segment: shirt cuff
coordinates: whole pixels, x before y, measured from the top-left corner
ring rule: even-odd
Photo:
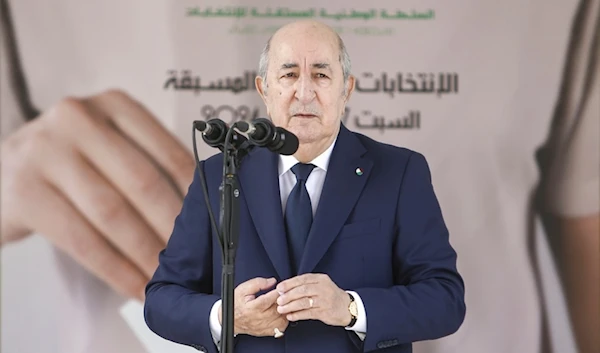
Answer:
[[[220,298],[213,305],[210,312],[209,317],[209,323],[211,332],[215,345],[219,348],[220,344],[222,327],[218,320],[218,312],[221,302]]]
[[[352,291],[345,291],[351,294],[354,298],[357,305],[358,314],[356,323],[351,327],[345,329],[354,331],[358,335],[361,340],[365,339],[367,331],[367,324],[366,311],[363,303],[360,297],[356,292]]]

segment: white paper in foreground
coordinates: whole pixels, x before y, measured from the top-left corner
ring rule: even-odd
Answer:
[[[192,347],[175,343],[164,339],[151,331],[145,323],[143,311],[143,305],[140,301],[130,300],[120,308],[120,313],[145,348],[148,353],[186,353],[199,352]]]

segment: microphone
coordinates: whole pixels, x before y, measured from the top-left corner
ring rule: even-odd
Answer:
[[[195,129],[201,132],[203,140],[211,147],[219,147],[224,143],[228,129],[227,124],[223,121],[219,119],[210,119],[212,120],[204,121],[198,120],[194,121],[194,125]]]
[[[284,155],[293,155],[297,150],[299,146],[299,140],[294,134],[280,127],[276,127],[269,119],[263,118],[258,118],[251,122],[239,121],[235,123],[237,128],[243,133],[247,133],[250,142],[259,147],[266,147],[273,152],[274,152]]]
[[[202,138],[210,147],[217,147],[223,152],[225,140],[229,129],[227,124],[220,119],[215,118],[207,121],[197,120],[193,122],[194,128],[202,133]],[[238,149],[247,139],[234,131],[231,141],[229,143],[231,147]]]

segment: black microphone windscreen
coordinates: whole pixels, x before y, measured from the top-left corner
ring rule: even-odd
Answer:
[[[277,152],[283,155],[293,155],[297,150],[299,146],[299,141],[296,135],[284,129],[277,127],[277,134],[280,134],[282,142],[283,142]]]
[[[200,120],[195,120],[193,124],[194,128],[197,130],[202,131],[206,129],[207,125],[208,124],[204,121]]]
[[[248,122],[244,121],[237,121],[236,124],[236,126],[241,132],[246,133],[250,128],[250,126]]]
[[[211,145],[215,145],[222,144],[225,140],[228,128],[226,123],[219,119],[212,119],[205,122],[206,126],[211,128],[208,131],[204,130],[202,138],[203,136],[204,141]]]

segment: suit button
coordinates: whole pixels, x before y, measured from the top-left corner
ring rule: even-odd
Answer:
[[[290,322],[290,326],[292,327],[296,327],[298,324],[298,323],[294,321],[295,322]]]
[[[392,339],[394,340],[389,340],[381,341],[377,343],[377,347],[380,349],[391,347],[399,344],[397,339]]]
[[[205,347],[200,345],[193,345],[191,346],[201,352],[207,353],[207,351]]]

